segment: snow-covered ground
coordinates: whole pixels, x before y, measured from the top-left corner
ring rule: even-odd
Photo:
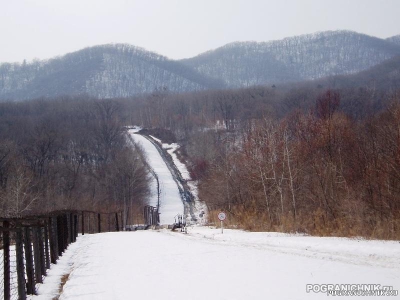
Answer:
[[[60,279],[60,274],[67,273],[69,277],[59,298],[63,300],[76,299],[186,299],[194,300],[199,299],[323,299],[327,294],[306,292],[306,284],[379,284],[400,289],[400,242],[372,241],[352,239],[311,237],[273,233],[252,233],[236,230],[225,230],[223,235],[219,229],[200,227],[189,228],[189,234],[173,232],[167,230],[109,233],[80,236],[77,242],[70,245],[58,264],[53,266],[39,292],[33,299],[52,299],[51,290],[55,289],[54,282]],[[372,300],[379,297],[367,297]]]
[[[128,131],[133,140],[142,147],[147,156],[148,162],[150,166],[158,176],[159,180],[161,193],[160,198],[160,224],[170,224],[174,223],[175,216],[184,212],[184,208],[177,185],[172,176],[167,166],[163,160],[155,146],[148,140],[144,137],[134,133],[138,130],[133,129]],[[157,185],[155,180],[153,180],[151,189],[153,193],[148,203],[153,206],[157,206]]]
[[[31,299],[53,299],[57,294],[62,276],[67,274],[68,278],[59,299],[63,300],[76,299],[177,299],[276,299],[321,299],[328,294],[307,292],[307,286],[313,284],[379,284],[383,286],[391,286],[396,290],[400,290],[400,241],[372,241],[357,239],[312,237],[279,233],[252,233],[239,230],[225,230],[222,235],[220,229],[205,227],[188,227],[188,234],[173,232],[167,230],[107,233],[80,236],[76,243],[72,243],[56,265],[52,265],[44,283],[38,287],[38,295]],[[150,165],[162,179],[163,194],[161,200],[162,222],[169,223],[176,213],[182,213],[183,207],[176,184],[154,145],[142,136],[133,134],[135,141],[141,144],[147,154]],[[368,297],[368,299],[378,299],[383,297]],[[353,299],[353,297],[341,297],[341,299]]]
[[[181,175],[182,179],[186,181],[188,187],[194,198],[194,202],[193,213],[195,215],[196,221],[191,220],[190,215],[186,216],[188,223],[194,223],[203,225],[207,223],[208,211],[207,207],[204,202],[199,199],[198,193],[197,182],[192,180],[189,172],[185,164],[180,161],[176,153],[180,146],[179,144],[175,143],[167,144],[169,143],[164,143],[159,139],[155,137],[150,135],[151,138],[161,145],[162,148],[167,151],[167,152],[171,157],[176,167]]]

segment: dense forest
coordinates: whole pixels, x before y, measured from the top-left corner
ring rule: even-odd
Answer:
[[[134,209],[144,204],[149,191],[147,183],[149,175],[140,149],[133,146],[124,134],[125,130],[121,118],[121,106],[112,101],[99,100],[95,101],[83,98],[68,99],[40,100],[21,103],[0,103],[0,216],[5,217],[18,217],[61,210],[82,210],[104,212],[124,211],[128,215]]]
[[[18,103],[9,102],[0,104],[0,183],[1,215],[16,216],[47,210],[74,208],[108,211],[120,209],[128,203],[131,208],[144,206],[148,192],[147,182],[148,174],[140,149],[131,145],[125,134],[125,126],[135,124],[152,130],[157,137],[166,141],[174,140],[180,142],[179,158],[188,165],[192,179],[198,183],[200,199],[208,205],[212,222],[215,213],[222,209],[228,212],[230,224],[252,230],[273,230],[321,235],[365,236],[375,238],[400,239],[400,92],[357,87],[331,89],[306,83],[302,86],[275,88],[256,87],[234,90],[207,91],[177,95],[166,91],[156,91],[148,96],[105,100],[77,97],[67,97]]]
[[[192,179],[198,182],[201,200],[206,201],[212,215],[222,209],[229,212],[231,224],[253,230],[273,230],[322,235],[338,235],[396,239],[400,238],[400,138],[400,92],[387,92],[364,88],[342,89],[327,89],[306,87],[283,90],[271,88],[254,87],[245,90],[205,92],[178,96],[158,93],[146,98],[125,102],[132,121],[149,128],[169,128],[182,146],[180,156],[190,167]]]

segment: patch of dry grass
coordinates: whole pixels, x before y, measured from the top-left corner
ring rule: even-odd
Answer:
[[[59,292],[57,296],[52,299],[53,300],[58,300],[63,291],[63,288],[67,281],[68,281],[70,274],[70,273],[63,275],[61,279],[60,287],[59,288]]]

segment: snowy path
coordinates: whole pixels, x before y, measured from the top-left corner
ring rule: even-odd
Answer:
[[[397,291],[400,287],[400,246],[399,242],[363,241],[346,239],[293,236],[271,233],[252,233],[228,230],[223,235],[219,234],[219,230],[206,228],[190,228],[188,235],[163,230],[159,232],[151,231],[104,233],[79,237],[77,242],[71,245],[61,260],[59,268],[63,268],[70,275],[61,295],[60,300],[79,299],[85,300],[120,299],[233,299],[323,299],[327,294],[306,293],[306,284],[348,284],[369,283],[393,286]],[[366,260],[351,261],[352,252],[361,250],[361,256]],[[339,251],[342,257],[349,256],[348,262],[339,258]],[[39,289],[39,293],[45,293],[46,284]],[[34,299],[52,299],[43,295]],[[302,255],[306,251],[310,252],[308,256]],[[52,276],[45,279],[51,283]],[[331,249],[333,245],[337,245],[337,249]],[[399,299],[397,296],[388,299]]]
[[[129,130],[129,133],[133,140],[140,145],[144,149],[151,167],[158,176],[160,184],[161,193],[160,200],[160,224],[172,224],[174,221],[174,217],[178,214],[183,214],[184,208],[176,183],[164,161],[155,146],[151,142],[141,135],[135,134],[136,130]],[[157,187],[155,179],[152,183],[152,189],[153,193],[149,203],[152,207],[157,205],[157,192],[156,194]]]

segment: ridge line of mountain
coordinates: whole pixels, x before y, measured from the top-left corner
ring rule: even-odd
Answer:
[[[27,63],[0,63],[0,100],[23,100],[41,97],[56,97],[62,95],[86,94],[101,98],[129,97],[140,94],[151,93],[160,89],[178,93],[210,89],[237,88],[258,85],[272,85],[310,80],[332,76],[354,74],[368,69],[392,58],[400,55],[400,35],[382,39],[351,31],[342,30],[319,32],[265,42],[234,42],[198,55],[192,58],[180,60],[174,60],[162,55],[134,45],[118,43],[93,46],[46,60],[40,60]]]

